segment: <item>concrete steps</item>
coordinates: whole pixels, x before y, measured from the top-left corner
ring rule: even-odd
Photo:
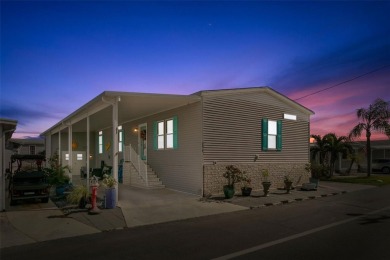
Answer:
[[[161,181],[153,170],[148,166],[147,171],[147,176],[148,182],[141,177],[138,173],[134,166],[129,162],[130,164],[130,173],[129,184],[134,187],[142,188],[147,189],[160,189],[165,188],[165,184],[164,186]]]

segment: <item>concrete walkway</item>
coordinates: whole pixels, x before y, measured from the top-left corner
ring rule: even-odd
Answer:
[[[51,202],[47,203],[30,203],[26,202],[16,206],[8,207],[5,212],[0,213],[1,226],[0,231],[0,248],[26,244],[55,239],[96,233],[109,230],[127,228],[205,216],[249,209],[254,208],[293,202],[327,196],[332,196],[363,189],[373,188],[373,186],[327,182],[321,182],[319,189],[315,191],[301,191],[296,189],[287,194],[282,190],[272,190],[268,197],[263,197],[261,191],[255,192],[249,197],[236,196],[230,200],[226,200],[216,197],[207,199],[166,189],[148,190],[120,185],[119,190],[119,200],[118,207],[114,209],[102,209],[99,215],[90,215],[85,211],[72,211],[71,214],[66,215]]]

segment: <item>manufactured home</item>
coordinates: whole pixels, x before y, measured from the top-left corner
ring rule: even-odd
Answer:
[[[70,165],[73,177],[86,169],[91,169],[86,173],[87,179],[92,171],[105,165],[112,166],[112,175],[125,185],[152,188],[163,187],[202,196],[222,193],[222,188],[226,181],[223,175],[227,165],[233,164],[247,173],[252,180],[253,189],[260,189],[262,180],[261,169],[269,169],[269,178],[275,185],[282,184],[285,174],[293,179],[296,185],[307,181],[309,177],[304,165],[309,162],[310,116],[315,113],[305,107],[268,87],[250,88],[202,91],[189,95],[155,94],[105,91],[43,133],[47,158],[57,154],[63,165]]]

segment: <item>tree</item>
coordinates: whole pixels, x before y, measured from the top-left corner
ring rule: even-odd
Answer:
[[[365,132],[366,136],[367,167],[367,177],[371,176],[371,137],[372,131],[376,131],[384,133],[388,135],[390,126],[389,121],[390,116],[389,103],[379,98],[374,101],[374,104],[370,104],[368,108],[361,108],[356,111],[357,116],[360,121],[356,126],[354,126],[349,135],[349,138],[360,137],[363,132]]]
[[[317,156],[317,153],[319,156],[319,163],[322,165],[324,162],[325,156],[327,151],[326,148],[326,140],[322,137],[319,135],[311,135],[311,136],[314,140],[316,144],[315,146],[310,149],[311,150],[312,160]]]
[[[311,148],[312,160],[319,154],[319,162],[323,169],[328,169],[323,173],[327,172],[327,177],[331,177],[333,175],[335,168],[335,163],[341,153],[344,155],[353,153],[353,149],[349,142],[349,139],[345,136],[336,137],[338,136],[333,133],[328,133],[322,137],[319,135],[310,135],[315,140],[316,144],[315,146]]]
[[[339,156],[341,154],[345,156],[348,154],[352,154],[354,150],[352,146],[350,145],[348,137],[344,136],[337,137],[337,135],[333,133],[329,133],[324,136],[326,150],[330,157],[329,162],[330,160],[330,176],[331,178],[333,174],[335,169],[335,163]]]

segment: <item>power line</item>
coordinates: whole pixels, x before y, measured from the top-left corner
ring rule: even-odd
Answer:
[[[335,87],[352,81],[370,74],[376,72],[385,68],[390,67],[390,65],[386,65],[384,66],[379,68],[363,74],[355,77],[353,78],[331,86],[320,90],[306,95],[296,99],[293,99],[296,101],[300,99],[306,98],[306,97],[317,94],[324,91]]]

